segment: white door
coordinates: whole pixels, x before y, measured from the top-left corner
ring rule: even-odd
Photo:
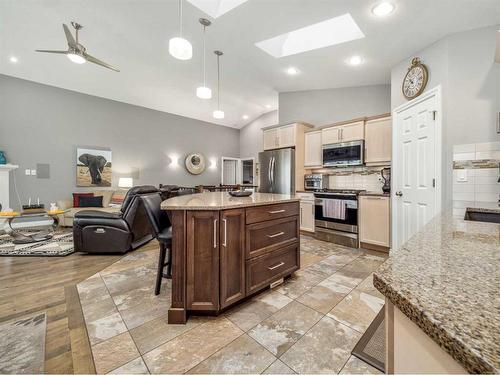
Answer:
[[[394,111],[395,118],[394,135],[393,179],[392,194],[394,198],[393,211],[393,248],[397,249],[424,226],[431,219],[440,211],[440,189],[441,153],[440,120],[441,116],[440,93],[440,87],[402,106]]]

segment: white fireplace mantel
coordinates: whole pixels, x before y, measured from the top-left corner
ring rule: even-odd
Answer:
[[[10,171],[18,168],[18,165],[8,164],[0,164],[0,202],[2,205],[3,209],[9,208],[9,177]]]

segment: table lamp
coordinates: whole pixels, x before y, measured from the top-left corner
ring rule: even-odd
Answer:
[[[131,188],[133,185],[133,178],[127,177],[121,177],[119,178],[118,187],[123,188]]]

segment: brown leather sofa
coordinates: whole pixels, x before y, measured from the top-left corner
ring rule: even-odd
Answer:
[[[75,214],[73,225],[73,236],[75,251],[79,252],[94,253],[123,253],[137,248],[143,245],[152,239],[152,228],[139,196],[149,194],[158,194],[159,190],[153,186],[146,185],[133,187],[128,191],[121,208],[119,212],[108,212],[92,210],[81,211]]]

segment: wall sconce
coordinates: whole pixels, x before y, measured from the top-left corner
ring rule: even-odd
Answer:
[[[178,167],[179,165],[180,156],[177,154],[169,154],[170,162],[169,166],[174,169]]]
[[[209,169],[217,169],[217,158],[213,157],[214,158],[210,158],[210,164]]]

